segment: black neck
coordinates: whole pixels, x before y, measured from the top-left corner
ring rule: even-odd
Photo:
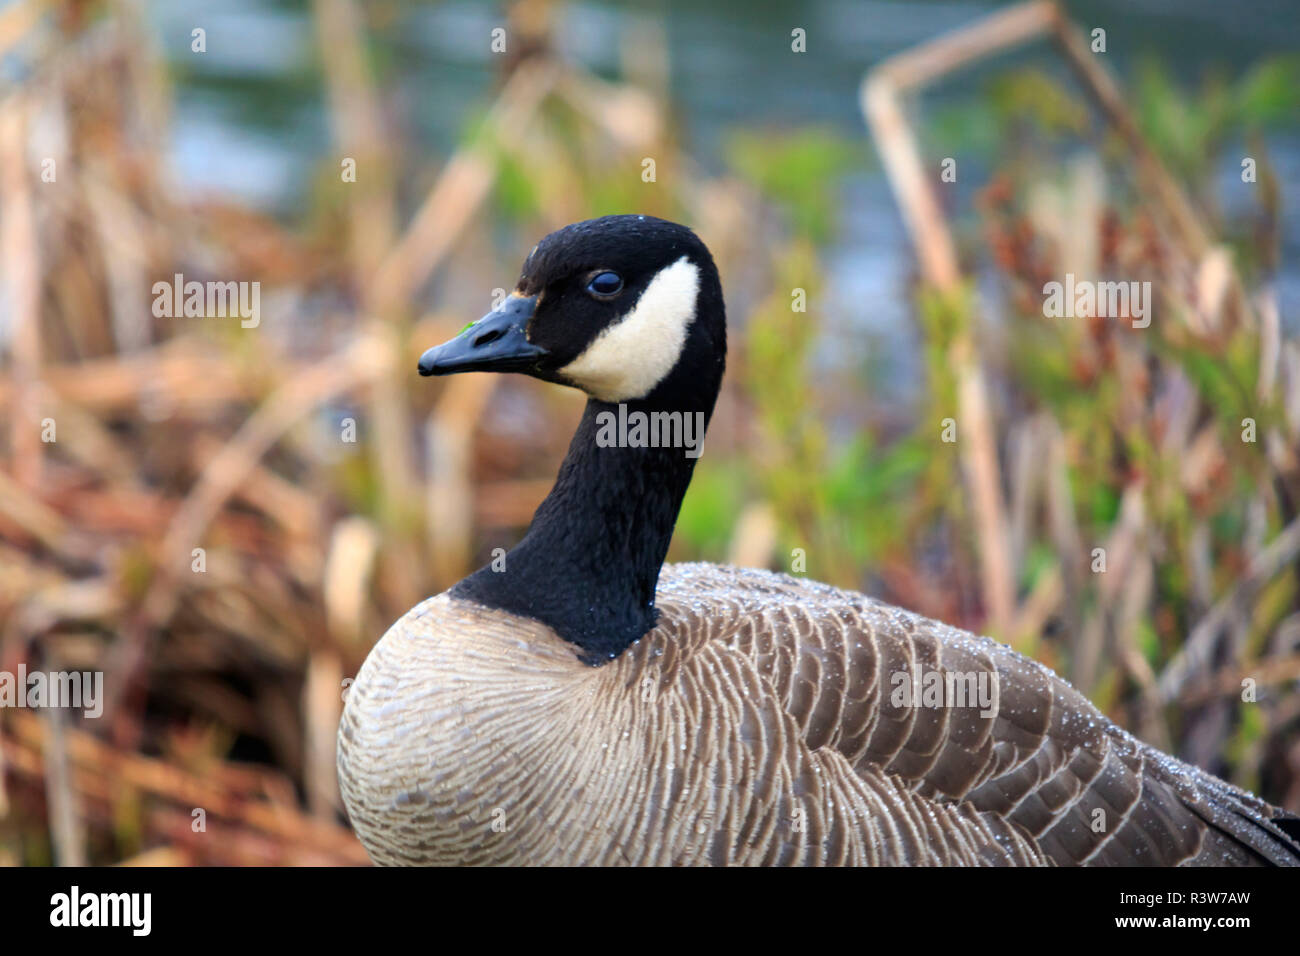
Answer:
[[[526,537],[504,556],[504,571],[485,566],[453,587],[451,594],[542,621],[583,651],[583,658],[592,665],[611,659],[655,626],[657,612],[654,603],[657,580],[696,460],[682,447],[604,447],[597,441],[603,413],[621,414],[618,405],[590,399],[552,491],[538,509]],[[626,403],[626,413],[672,411],[707,424],[716,396],[715,389],[670,404],[654,397]]]

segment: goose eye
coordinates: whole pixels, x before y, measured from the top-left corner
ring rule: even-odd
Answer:
[[[587,287],[588,291],[599,297],[611,297],[618,294],[623,286],[623,280],[619,275],[613,272],[606,271],[598,274],[592,278]]]

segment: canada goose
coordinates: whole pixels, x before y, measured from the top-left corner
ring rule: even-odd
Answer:
[[[710,417],[724,371],[726,331],[720,279],[707,247],[686,227],[645,216],[612,216],[573,224],[544,238],[528,256],[513,294],[498,308],[419,360],[421,375],[507,370],[582,389],[590,397],[555,484],[521,542],[504,557],[406,613],[373,649],[347,695],[339,733],[338,774],[350,819],[374,862],[385,864],[1300,864],[1300,819],[1135,740],[1049,669],[995,642],[829,586],[775,573],[704,564],[662,565],[696,459],[685,449],[601,436],[619,411]]]

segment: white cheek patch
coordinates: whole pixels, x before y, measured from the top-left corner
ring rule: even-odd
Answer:
[[[698,267],[684,256],[660,271],[646,287],[634,308],[621,320],[603,330],[581,355],[558,371],[595,398],[608,402],[619,402],[642,398],[664,379],[680,359],[688,328],[695,317],[699,278]]]

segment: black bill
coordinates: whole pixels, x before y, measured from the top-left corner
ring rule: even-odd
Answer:
[[[498,308],[468,327],[452,340],[426,351],[419,360],[418,371],[423,376],[452,374],[471,371],[526,372],[534,370],[539,360],[546,356],[546,350],[527,341],[525,330],[537,304],[536,297],[511,296]]]

